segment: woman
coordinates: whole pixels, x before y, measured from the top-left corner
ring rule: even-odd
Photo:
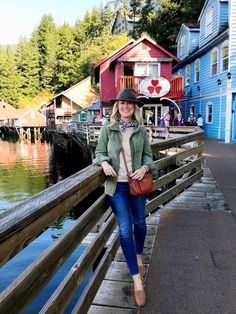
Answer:
[[[160,121],[160,126],[165,127],[169,127],[170,125],[170,115],[169,111],[168,111],[164,113]]]
[[[153,162],[152,153],[149,142],[146,129],[143,125],[142,117],[139,108],[143,106],[142,102],[138,100],[135,91],[130,88],[125,88],[119,94],[117,98],[110,100],[114,105],[111,117],[111,123],[104,125],[101,131],[97,147],[95,152],[96,156],[96,162],[102,166],[104,172],[107,177],[105,184],[105,192],[115,215],[119,229],[120,241],[125,258],[134,283],[134,297],[138,306],[143,306],[146,301],[146,297],[142,282],[145,272],[145,270],[142,259],[142,255],[146,233],[145,210],[146,196],[132,196],[129,191],[128,179],[123,158],[121,151],[121,141],[124,148],[126,160],[131,177],[135,179],[142,179],[146,172],[150,171],[156,179],[157,177],[157,170]]]

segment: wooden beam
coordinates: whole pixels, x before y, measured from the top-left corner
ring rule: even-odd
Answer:
[[[54,292],[50,298],[41,310],[39,314],[46,313],[50,314],[55,313],[64,312],[67,306],[70,302],[74,295],[74,294],[80,286],[88,272],[99,256],[107,241],[116,226],[116,221],[113,213],[108,220],[103,226],[92,243],[87,247],[85,251],[76,263],[72,267],[67,275],[61,283]]]
[[[0,215],[0,266],[19,252],[24,247],[30,243],[37,236],[57,219],[63,215],[69,212],[70,209],[81,201],[104,182],[105,177],[100,167],[89,166],[68,178],[39,193],[22,203],[11,209],[4,212]]]
[[[147,203],[146,208],[147,212],[150,212],[154,210],[160,206],[166,203],[175,197],[184,190],[191,185],[197,180],[200,179],[203,174],[203,170],[201,170],[196,173],[192,175],[183,181],[165,192],[154,198],[149,202]]]
[[[174,170],[167,174],[162,176],[158,179],[155,182],[155,187],[156,189],[160,189],[161,188],[169,183],[174,181],[185,174],[186,173],[200,166],[201,166],[202,159],[201,157],[180,167]]]
[[[118,234],[117,234],[112,242],[110,246],[105,253],[88,284],[82,294],[78,301],[73,309],[72,314],[87,314],[87,313],[94,298],[109,268],[111,263],[114,259],[116,253],[120,244]]]
[[[177,165],[177,161],[178,162],[186,158],[197,154],[197,155],[201,156],[202,153],[204,148],[204,145],[199,145],[201,146],[198,146],[178,152],[176,154],[162,158],[156,161],[155,160],[155,165],[156,165],[158,170],[161,170],[169,166],[173,165]]]
[[[35,261],[15,280],[0,294],[0,313],[17,313],[27,307],[38,293],[40,292],[49,280],[88,233],[94,225],[101,217],[107,209],[108,205],[106,201],[105,195],[103,195],[79,218],[75,225],[74,225],[57,241],[52,245]]]

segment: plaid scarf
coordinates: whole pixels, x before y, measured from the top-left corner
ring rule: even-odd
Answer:
[[[119,122],[119,126],[122,132],[126,132],[127,128],[132,127],[134,128],[137,127],[137,122],[134,120],[132,120],[127,123],[120,119]]]

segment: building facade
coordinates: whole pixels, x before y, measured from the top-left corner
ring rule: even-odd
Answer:
[[[178,103],[183,95],[183,76],[172,76],[172,67],[178,63],[179,59],[170,53],[148,37],[145,36],[137,40],[131,40],[122,47],[96,64],[94,68],[95,70],[95,77],[96,83],[100,83],[100,89],[101,115],[107,116],[111,114],[112,105],[108,100],[116,97],[120,90],[126,87],[134,89],[145,104],[143,108],[143,115],[145,123],[148,124],[148,117],[153,116],[153,125],[159,125],[161,116],[167,111],[173,111],[171,100],[175,98]]]
[[[135,18],[135,20],[130,18],[126,15],[118,11],[112,23],[111,28],[111,32],[114,36],[115,35],[123,33],[127,33],[128,35],[132,35],[133,32],[135,27],[135,24],[138,20],[138,18]]]
[[[47,127],[50,129],[55,129],[56,125],[60,125],[66,123],[71,122],[74,114],[78,111],[83,109],[91,105],[95,101],[99,100],[99,95],[92,89],[91,82],[91,77],[87,77],[87,78],[83,80],[72,86],[66,90],[55,96],[51,102],[47,106]]]
[[[197,24],[184,24],[182,25],[177,38],[177,57],[181,60],[173,69],[173,75],[182,75],[184,78],[184,96],[181,100],[180,104],[183,115],[186,121],[192,112],[196,117],[201,114],[204,121],[204,130],[207,137],[222,140],[228,143],[236,141],[236,22],[236,1],[224,0],[206,0],[202,10]]]

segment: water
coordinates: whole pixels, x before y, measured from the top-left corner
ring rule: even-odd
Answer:
[[[0,211],[12,207],[22,201],[65,178],[83,168],[84,165],[82,161],[78,161],[78,157],[74,156],[63,156],[57,152],[54,146],[46,143],[36,143],[12,142],[0,140]]]
[[[65,178],[83,168],[83,163],[78,161],[78,156],[63,156],[56,151],[54,146],[46,143],[34,143],[12,142],[0,140],[0,212],[10,208],[27,199],[37,193]],[[54,242],[71,226],[75,223],[74,218],[69,215],[62,218],[50,228],[36,239],[27,247],[19,253],[11,260],[0,268],[0,293],[23,271],[38,257],[43,253],[46,248]],[[25,312],[29,314],[38,313],[42,306],[55,289],[67,272],[85,250],[84,246],[80,245],[54,276],[40,294]],[[65,313],[70,313],[72,308],[83,288],[82,285]],[[83,284],[87,282],[92,273],[90,272]]]

